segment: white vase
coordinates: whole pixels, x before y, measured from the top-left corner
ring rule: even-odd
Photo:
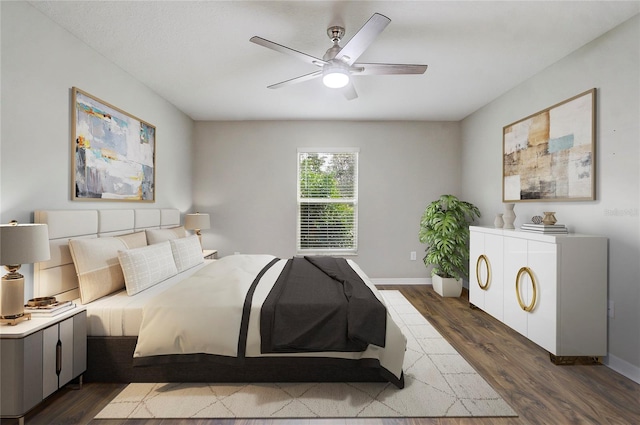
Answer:
[[[498,213],[494,221],[494,227],[497,228],[503,228],[504,224],[503,215],[502,213]]]
[[[514,223],[516,218],[516,215],[514,211],[514,203],[505,203],[505,211],[503,214],[504,228],[507,229],[515,229]]]

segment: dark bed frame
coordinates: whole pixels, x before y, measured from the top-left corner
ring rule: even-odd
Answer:
[[[183,382],[209,382],[213,383],[250,382],[390,382],[400,388],[404,387],[404,376],[399,380],[392,374],[380,366],[376,359],[362,359],[358,360],[331,358],[271,357],[244,359],[240,365],[238,359],[207,355],[192,356],[183,362],[170,362],[148,366],[134,366],[133,358],[137,337],[87,337],[87,369],[84,375],[84,382],[138,383]]]

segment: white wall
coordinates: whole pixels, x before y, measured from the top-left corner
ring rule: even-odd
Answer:
[[[418,242],[419,220],[426,205],[443,193],[458,193],[460,188],[460,133],[458,123],[410,122],[335,122],[297,121],[293,122],[197,122],[195,131],[197,156],[195,161],[194,198],[200,211],[211,213],[212,229],[203,233],[203,245],[218,249],[221,254],[246,253],[269,253],[288,258],[296,253],[296,193],[297,147],[333,147],[350,146],[359,147],[359,252],[355,259],[371,278],[429,279],[429,274],[422,261],[424,246]],[[410,261],[410,251],[417,251],[417,261]]]
[[[191,182],[191,166],[193,147],[193,121],[131,76],[101,56],[25,2],[1,2],[1,97],[2,101],[0,155],[0,222],[7,222],[13,218],[21,222],[32,222],[34,209],[96,208],[174,207],[186,212],[192,205]],[[157,126],[156,167],[156,203],[90,202],[71,202],[71,89],[73,85],[142,119]],[[26,298],[32,298],[31,274],[32,266],[22,266],[26,279]]]
[[[577,233],[601,234],[609,237],[609,298],[614,301],[615,317],[609,319],[609,365],[640,383],[640,130],[640,18],[637,14],[630,20],[575,52],[502,96],[465,119],[462,123],[463,177],[463,192],[466,198],[480,207],[486,213],[482,220],[485,225],[492,225],[493,213],[502,212],[501,192],[502,166],[502,130],[504,126],[594,87],[597,89],[596,180],[597,200],[587,202],[529,202],[516,204],[517,226],[543,211],[556,211],[556,218]]]

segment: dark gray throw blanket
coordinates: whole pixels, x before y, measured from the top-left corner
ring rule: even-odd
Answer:
[[[288,261],[262,307],[260,324],[261,336],[261,352],[266,353],[281,353],[327,351],[349,352],[365,350],[370,343],[384,348],[386,332],[386,309],[360,277],[349,265],[345,259],[325,256],[310,256],[306,257],[294,257]]]

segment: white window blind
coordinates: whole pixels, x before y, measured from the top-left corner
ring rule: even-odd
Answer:
[[[299,148],[298,153],[298,217],[297,248],[299,253],[354,254],[357,250],[358,152],[358,148],[331,149],[323,148],[319,149]]]

